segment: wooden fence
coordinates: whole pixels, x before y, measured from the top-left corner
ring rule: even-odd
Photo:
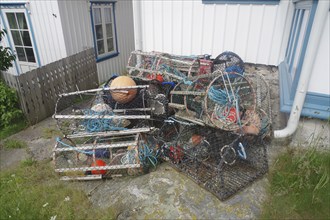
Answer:
[[[17,76],[6,73],[2,73],[2,77],[8,85],[16,90],[20,100],[21,108],[30,123],[34,124],[54,114],[55,106],[57,100],[60,94],[80,90],[84,90],[96,88],[98,87],[98,77],[94,51],[93,49],[89,49],[41,67]]]

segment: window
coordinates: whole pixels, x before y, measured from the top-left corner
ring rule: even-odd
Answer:
[[[115,20],[114,13],[114,3],[99,3],[93,2],[91,7],[92,17],[93,32],[94,38],[94,43],[97,59],[99,61],[113,57],[118,55],[118,52],[116,34]]]
[[[29,30],[25,16],[26,15],[22,12],[7,12],[6,15],[9,27],[9,30],[11,34],[13,41],[14,46],[16,53],[16,55],[19,61],[26,62],[36,63],[36,61],[33,48]]]

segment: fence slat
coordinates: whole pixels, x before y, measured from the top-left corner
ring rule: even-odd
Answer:
[[[6,83],[8,85],[16,90],[20,100],[21,108],[27,118],[31,124],[34,124],[52,115],[53,115],[56,102],[60,94],[76,91],[77,87],[81,90],[95,89],[98,85],[98,78],[94,50],[93,48],[81,52],[65,58],[17,76],[12,75],[2,71],[2,77]],[[69,106],[61,106],[64,108]]]

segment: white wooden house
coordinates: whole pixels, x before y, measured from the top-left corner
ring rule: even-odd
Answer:
[[[279,66],[280,76],[280,87],[281,111],[290,112],[292,107],[304,63],[315,57],[310,72],[312,73],[308,80],[309,84],[302,115],[326,119],[330,118],[330,97],[329,50],[329,6],[325,0],[222,0],[160,1],[134,0],[133,4],[135,32],[135,47],[144,51],[150,51],[154,50],[176,54],[188,55],[195,54],[209,54],[215,57],[223,51],[232,51],[238,54],[245,62]],[[328,14],[320,20],[324,27],[320,34],[312,30],[320,13],[323,6]],[[316,48],[316,54],[306,54],[308,44]],[[313,35],[320,35],[318,40],[311,40]]]
[[[109,78],[112,74],[116,73],[120,74],[124,71],[130,52],[134,50],[134,37],[133,18],[132,1],[128,0],[113,1],[105,0],[100,1],[88,0],[71,0],[67,1],[63,0],[17,0],[0,0],[0,17],[1,29],[5,28],[8,33],[4,42],[5,46],[9,46],[15,53],[17,58],[9,72],[13,74],[18,75],[82,51],[88,48],[94,47],[98,71],[99,81],[103,82]]]
[[[2,0],[0,4],[1,10],[0,14],[1,28],[8,29],[8,37],[4,43],[13,49],[18,57],[14,66],[10,71],[14,74],[20,74],[32,69],[52,62],[91,47],[95,48],[99,78],[100,83],[107,80],[111,74],[123,72],[130,52],[137,49],[145,51],[159,51],[185,55],[200,54],[210,54],[214,57],[220,53],[227,50],[237,53],[246,62],[279,66],[280,74],[280,82],[281,110],[285,112],[291,112],[298,89],[302,94],[307,92],[302,115],[326,119],[330,117],[329,30],[329,1],[323,0],[171,0],[164,1],[154,0],[119,0],[115,1],[105,0],[55,0],[51,1],[43,0]],[[307,69],[310,73],[303,84],[307,84],[306,89],[299,89],[298,85]],[[321,24],[322,30],[315,31]],[[315,48],[315,53],[308,52]]]

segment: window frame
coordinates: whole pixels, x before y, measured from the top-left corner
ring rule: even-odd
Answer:
[[[264,5],[278,5],[280,2],[280,0],[202,0],[202,3],[205,4],[247,4]]]
[[[8,25],[7,28],[7,35],[11,37],[11,41],[13,44],[13,49],[17,58],[19,62],[23,64],[26,63],[27,65],[30,64],[36,64],[37,66],[37,59],[35,49],[33,43],[31,29],[30,31],[29,25],[27,20],[27,16],[26,16],[24,11],[18,10],[14,10],[16,11],[4,11],[5,17]],[[23,28],[19,27],[18,21],[17,18],[17,14],[23,14],[27,27],[26,29],[21,29]],[[10,27],[10,23],[8,19],[8,14],[15,14],[15,19],[16,23],[18,26],[17,28],[12,28]],[[29,35],[29,39],[31,44],[31,46],[29,46],[25,45],[22,34],[23,31],[27,31]],[[34,62],[32,62],[28,61],[28,57],[25,49],[28,48],[29,48],[33,50]],[[12,31],[17,31],[19,34],[19,38],[22,44],[23,45],[16,45]],[[18,55],[17,48],[23,48],[24,55],[26,60],[24,61],[20,60]]]
[[[118,49],[117,36],[116,24],[115,7],[115,1],[90,1],[90,15],[91,19],[92,29],[94,48],[96,58],[96,62],[100,62],[117,56],[119,55]],[[94,16],[94,9],[97,8],[101,8],[102,33],[103,37],[105,53],[99,55],[98,51],[97,42],[95,23]],[[106,27],[104,11],[105,8],[110,8],[111,11],[112,29],[113,44],[114,50],[110,52],[107,51],[108,47],[107,46],[107,42]]]
[[[39,67],[41,66],[41,63],[38,49],[35,36],[33,27],[30,16],[29,3],[21,2],[0,2],[0,20],[2,24],[2,26],[7,32],[6,36],[5,34],[6,43],[11,49],[14,53],[16,56],[16,50],[14,46],[13,45],[14,43],[12,35],[10,30],[8,21],[6,13],[8,12],[11,13],[11,12],[16,13],[24,13],[25,18],[29,32],[30,38],[32,45],[35,61],[36,62],[28,62],[20,61],[17,59],[14,60],[14,66],[16,70],[16,74],[19,75],[22,73],[27,72],[22,70],[22,66]]]

